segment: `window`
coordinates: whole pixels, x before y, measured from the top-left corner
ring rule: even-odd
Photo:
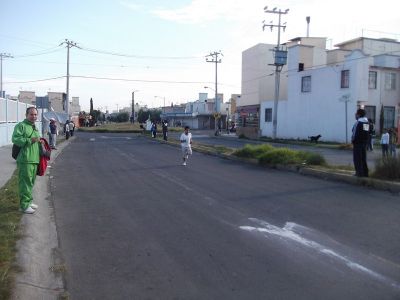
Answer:
[[[369,77],[368,88],[371,89],[376,89],[377,87],[377,72],[375,71],[369,71]]]
[[[265,122],[272,122],[272,108],[266,108],[265,111]]]
[[[342,70],[341,73],[341,88],[349,88],[349,70]]]
[[[396,73],[385,73],[385,89],[388,90],[395,90],[396,88]]]
[[[302,76],[301,88],[301,92],[311,92],[311,76],[304,76],[303,78]]]
[[[364,107],[366,114],[366,116],[369,120],[370,118],[375,125],[376,122],[376,106],[366,106]]]
[[[394,119],[395,121],[395,107],[389,106],[384,106],[384,128],[389,129],[389,128],[393,128],[395,124]]]

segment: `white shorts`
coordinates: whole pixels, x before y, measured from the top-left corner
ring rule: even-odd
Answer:
[[[192,155],[192,150],[190,146],[183,146],[182,149],[182,153],[183,157],[185,157],[189,155]]]

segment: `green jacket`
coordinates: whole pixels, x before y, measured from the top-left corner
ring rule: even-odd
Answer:
[[[17,163],[30,163],[39,164],[39,142],[34,143],[30,142],[32,137],[40,137],[39,131],[36,129],[32,123],[25,119],[25,120],[17,124],[14,129],[12,137],[12,142],[21,148],[20,152],[17,158]]]

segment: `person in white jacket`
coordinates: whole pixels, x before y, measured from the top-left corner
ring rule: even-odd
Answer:
[[[182,151],[182,155],[183,161],[182,165],[186,166],[189,155],[192,155],[192,151],[191,147],[192,141],[192,135],[189,131],[189,126],[187,126],[184,128],[184,132],[181,134],[180,139]]]
[[[382,150],[382,156],[384,157],[388,157],[389,139],[390,137],[387,129],[385,129],[384,132],[381,137],[381,142],[380,142]]]

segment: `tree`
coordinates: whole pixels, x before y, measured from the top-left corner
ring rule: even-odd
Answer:
[[[138,116],[137,121],[140,123],[145,123],[148,118],[149,112],[147,110],[143,110],[141,107],[138,112]]]
[[[92,115],[93,109],[93,101],[91,97],[90,100],[90,113],[88,114]]]
[[[127,112],[120,112],[122,113],[118,113],[117,118],[117,122],[127,122],[129,119],[129,113]]]

